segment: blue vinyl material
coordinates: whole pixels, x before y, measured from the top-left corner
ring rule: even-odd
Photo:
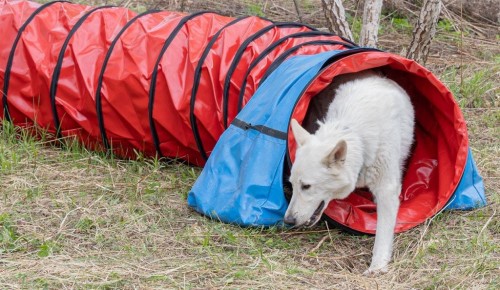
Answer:
[[[199,212],[213,218],[226,222],[249,226],[263,225],[268,226],[281,223],[288,204],[283,193],[283,168],[285,160],[286,140],[281,139],[270,136],[253,129],[243,129],[231,124],[218,141],[200,176],[188,195],[188,204]],[[287,133],[289,121],[294,106],[308,82],[316,76],[326,61],[341,51],[331,51],[314,55],[293,57],[282,64],[266,79],[236,118],[252,125],[261,125]]]
[[[263,133],[253,126],[261,125],[287,134],[291,114],[306,85],[319,73],[326,62],[342,51],[330,51],[320,54],[295,56],[282,63],[260,86],[254,95],[236,118],[248,124],[248,127],[235,126],[234,122],[221,136],[209,158],[201,174],[188,194],[188,205],[204,215],[214,219],[243,226],[264,226],[281,225],[288,205],[283,192],[283,173],[286,151],[286,140]],[[462,179],[447,209],[469,209],[485,205],[484,188],[476,167],[469,151],[467,166]]]
[[[448,204],[445,207],[446,210],[469,210],[484,206],[487,204],[482,176],[479,175],[478,170],[472,155],[471,149],[469,147],[466,165],[460,182]]]

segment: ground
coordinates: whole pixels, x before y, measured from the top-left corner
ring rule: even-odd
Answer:
[[[370,236],[355,236],[330,227],[324,223],[312,229],[298,230],[243,228],[207,219],[187,207],[186,195],[201,169],[173,162],[142,159],[127,161],[88,151],[77,145],[62,149],[33,138],[24,132],[4,122],[0,134],[0,289],[36,288],[163,289],[167,288],[206,289],[230,288],[295,289],[500,289],[500,223],[498,217],[500,210],[500,109],[500,65],[499,32],[497,26],[458,15],[449,10],[442,19],[426,65],[453,91],[467,121],[471,148],[485,182],[488,207],[466,212],[442,212],[424,224],[396,236],[394,260],[388,273],[377,277],[366,277],[361,274],[368,266],[374,238]],[[165,1],[125,1],[121,3],[139,11],[154,7],[191,11],[206,9],[220,11],[229,15],[255,14],[278,20],[298,21],[292,1]],[[385,11],[380,38],[380,47],[399,54],[409,42],[414,15]],[[325,27],[319,0],[299,1],[303,21],[318,27]],[[359,14],[349,20],[358,26]],[[96,4],[104,1],[85,1]],[[356,15],[350,7],[348,13]]]

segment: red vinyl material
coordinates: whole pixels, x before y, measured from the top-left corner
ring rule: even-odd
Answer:
[[[239,94],[250,65],[265,49],[291,34],[311,32],[313,28],[295,23],[276,23],[257,17],[248,17],[237,20],[210,12],[202,12],[190,15],[175,12],[153,11],[139,15],[123,7],[105,7],[97,8],[65,2],[57,2],[41,5],[26,1],[0,1],[0,17],[3,39],[0,49],[0,73],[2,88],[7,82],[8,88],[4,98],[11,119],[17,126],[41,128],[60,137],[74,136],[87,146],[96,150],[112,149],[115,154],[125,157],[135,157],[139,153],[146,156],[161,156],[183,159],[194,165],[203,165],[219,137],[238,112]],[[249,80],[266,70],[280,53],[297,43],[318,38],[350,44],[337,36],[326,35],[292,39],[279,45],[250,73]],[[346,49],[342,44],[335,46],[311,46],[304,53],[312,54],[330,49]],[[243,104],[257,88],[258,82],[244,84],[248,91]],[[5,68],[12,50],[13,54],[10,71]],[[8,70],[10,74],[8,81],[3,80]],[[20,36],[17,45],[13,46],[16,36]],[[42,8],[38,13],[33,14],[37,8]],[[24,31],[19,31],[24,24]]]
[[[320,36],[296,37],[292,37],[287,39],[275,49],[274,49],[262,59],[255,63],[255,67],[250,67],[248,68],[244,82],[245,86],[241,88],[242,90],[239,94],[243,93],[242,103],[243,107],[250,99],[259,85],[268,68],[272,65],[273,61],[281,55],[292,48],[298,48],[290,54],[290,57],[297,55],[306,55],[319,53],[331,50],[338,50],[345,49],[343,45],[335,43],[341,39],[332,40],[331,36],[319,35]]]
[[[337,36],[316,32],[310,27],[293,23],[276,23],[257,17],[235,19],[207,11],[189,15],[174,12],[152,11],[138,15],[128,9],[117,7],[96,8],[65,2],[54,2],[42,5],[26,1],[0,1],[0,86],[2,94],[1,120],[10,119],[15,125],[27,128],[42,128],[50,134],[65,137],[73,136],[93,150],[111,150],[121,157],[160,156],[182,159],[194,165],[203,166],[219,137],[255,92],[266,73],[283,59],[296,55],[352,48],[352,44]],[[432,216],[448,201],[461,177],[467,154],[467,134],[464,120],[450,92],[430,72],[413,61],[387,53],[371,51],[353,54],[337,60],[324,69],[305,90],[294,111],[293,117],[302,121],[310,101],[338,75],[374,68],[378,68],[405,88],[411,97],[416,113],[415,145],[405,176],[396,232],[404,231]],[[369,193],[359,191],[345,200],[332,202],[325,213],[335,221],[357,231],[374,233],[376,219],[375,206]],[[292,159],[295,151],[293,137],[289,134],[289,152]]]
[[[379,69],[403,87],[411,97],[416,119],[414,146],[404,176],[400,198],[401,203],[395,232],[405,231],[423,222],[445,207],[460,181],[467,159],[468,142],[466,124],[458,106],[449,90],[430,72],[415,62],[401,57],[380,52],[362,52],[342,58],[326,67],[305,90],[293,113],[293,118],[303,120],[310,100],[329,84],[338,75],[370,69]],[[332,201],[325,211],[326,215],[335,221],[356,231],[367,233],[375,233],[376,225],[376,207],[371,194],[364,190],[357,190],[346,199]],[[296,147],[291,130],[288,141],[290,157],[293,161]]]

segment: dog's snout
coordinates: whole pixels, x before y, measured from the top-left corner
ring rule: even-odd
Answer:
[[[296,219],[292,216],[285,216],[284,221],[284,223],[292,226],[296,224]]]

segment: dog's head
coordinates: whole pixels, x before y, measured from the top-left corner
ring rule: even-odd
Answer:
[[[291,123],[291,127],[297,144],[297,149],[293,166],[291,170],[290,181],[293,187],[293,193],[291,201],[285,216],[285,223],[297,226],[312,226],[319,221],[323,212],[331,200],[346,198],[352,190],[352,182],[350,182],[348,174],[345,169],[345,162],[348,148],[345,140],[338,140],[333,145],[311,134],[301,127],[294,118]]]

